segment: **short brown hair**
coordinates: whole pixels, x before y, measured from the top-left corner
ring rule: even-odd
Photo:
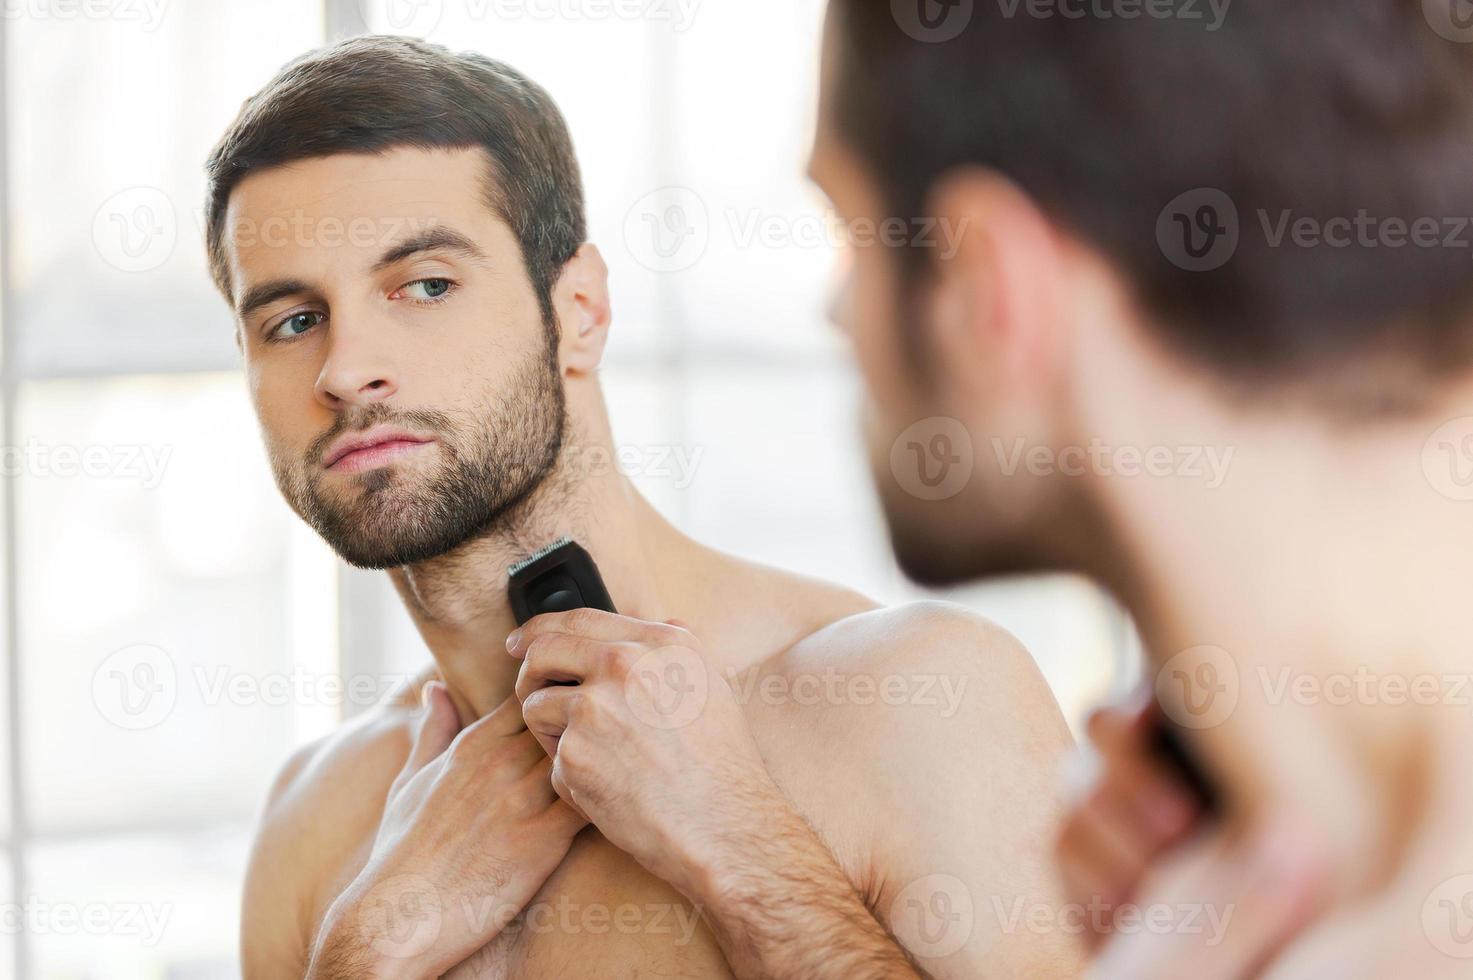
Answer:
[[[408,37],[375,35],[352,38],[308,53],[287,64],[263,89],[248,99],[207,160],[207,245],[212,278],[229,302],[231,285],[223,248],[224,218],[231,192],[248,174],[272,167],[340,153],[377,153],[397,148],[458,149],[480,146],[488,153],[487,203],[515,232],[545,319],[552,325],[551,292],[562,269],[586,240],[586,223],[581,176],[565,120],[548,92],[510,67],[474,52],[454,53],[443,47]]]
[[[1168,3],[1172,16],[1111,17],[1109,11],[1048,14],[1047,5],[943,2],[962,30],[949,39],[919,37],[897,18],[901,5],[866,0],[832,0],[837,76],[833,106],[837,128],[880,184],[892,215],[921,216],[932,190],[947,174],[970,165],[995,170],[1020,186],[1056,222],[1100,250],[1119,269],[1164,342],[1232,381],[1313,386],[1336,368],[1346,369],[1369,399],[1414,400],[1430,380],[1466,370],[1473,359],[1473,248],[1277,247],[1256,229],[1262,216],[1290,213],[1321,223],[1365,213],[1385,219],[1473,219],[1473,44],[1451,43],[1430,26],[1435,7],[1410,0],[1236,0],[1216,30],[1185,15],[1207,4]],[[1158,240],[1158,224],[1174,200],[1201,189],[1219,189],[1243,214],[1244,236],[1230,262],[1196,272],[1173,263]],[[914,248],[901,257],[911,289],[927,275],[932,256]],[[1403,391],[1377,390],[1372,378],[1402,379]]]

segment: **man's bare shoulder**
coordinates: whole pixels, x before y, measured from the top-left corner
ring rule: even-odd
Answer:
[[[335,731],[298,749],[283,765],[268,794],[257,829],[246,878],[241,942],[248,976],[279,975],[279,970],[300,968],[316,922],[344,882],[334,880],[348,869],[356,870],[372,842],[390,786],[406,759],[412,743],[420,691],[435,671],[429,668],[391,693],[383,703],[349,721]]]
[[[376,810],[384,798],[373,799],[367,792],[363,781],[385,781],[385,788],[402,765],[413,738],[413,724],[424,684],[436,675],[434,668],[428,668],[391,692],[379,705],[347,722],[333,732],[298,749],[283,766],[268,796],[264,818],[268,822],[329,802],[344,812],[357,805]]]
[[[728,662],[749,665],[769,655],[771,651],[782,651],[837,620],[878,608],[877,602],[857,592],[827,581],[744,559],[707,548],[703,552],[701,579],[708,585],[702,592],[703,605],[692,618],[706,624],[701,637],[709,643],[719,643],[726,638],[734,639],[740,648],[729,651]]]
[[[860,786],[877,797],[949,794],[949,806],[980,801],[955,798],[1006,774],[1045,772],[1050,780],[1060,757],[1070,748],[1071,738],[1059,707],[1030,653],[1009,632],[985,617],[952,603],[927,601],[861,611],[830,622],[745,673],[735,676],[731,683],[775,769],[801,768],[790,777],[849,787]],[[965,758],[971,779],[958,779],[958,758]]]
[[[1022,697],[1029,703],[1018,704],[1007,713],[1034,716],[1038,707],[1051,707],[1057,715],[1052,695],[1032,656],[1012,634],[992,620],[956,604],[939,601],[922,601],[887,607],[864,608],[826,623],[758,665],[759,673],[797,680],[817,676],[830,679],[825,689],[825,707],[922,707],[933,701],[918,690],[923,686],[934,695],[949,690],[987,700],[989,710]],[[876,696],[867,696],[873,680]]]
[[[1072,744],[1067,725],[1034,659],[1011,634],[994,622],[952,603],[921,602],[848,615],[822,627],[734,682],[773,777],[817,830],[870,907],[917,957],[935,953],[902,916],[908,898],[942,889],[953,898],[1028,910],[1057,908],[1061,899],[1050,867],[1051,844],[1062,809],[1055,773]],[[1078,976],[1080,956],[1071,937],[1061,934],[1043,939],[977,917],[962,953],[949,960],[923,962],[935,977],[974,975],[987,962],[1002,975],[1049,977]]]

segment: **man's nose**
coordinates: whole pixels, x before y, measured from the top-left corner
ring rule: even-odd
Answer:
[[[353,405],[366,405],[387,400],[396,393],[398,385],[396,367],[387,343],[381,332],[361,328],[348,330],[335,323],[329,329],[328,353],[315,386],[315,395],[321,403],[334,410]]]

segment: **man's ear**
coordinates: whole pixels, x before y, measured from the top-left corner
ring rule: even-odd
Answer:
[[[946,366],[944,374],[970,393],[982,392],[993,398],[1018,385],[1036,393],[1047,387],[1062,355],[1059,296],[1066,287],[1058,238],[1053,226],[1032,200],[1008,179],[986,169],[967,169],[944,178],[931,193],[927,212],[938,220],[931,239],[937,255],[931,264],[934,273],[925,304],[926,330],[936,364]]]
[[[597,247],[585,243],[564,267],[554,290],[553,301],[561,329],[559,345],[559,362],[566,375],[591,375],[599,366],[607,339],[611,319],[607,267]]]

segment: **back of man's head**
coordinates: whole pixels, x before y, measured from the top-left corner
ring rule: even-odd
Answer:
[[[837,130],[880,186],[892,214],[925,215],[928,195],[945,174],[969,165],[993,169],[1021,187],[1055,224],[1092,245],[1114,264],[1164,345],[1235,383],[1302,385],[1349,367],[1387,380],[1363,387],[1364,408],[1411,403],[1435,381],[1473,366],[1473,179],[1473,44],[1454,42],[1453,0],[1166,0],[1160,3],[1005,0],[968,2],[833,0],[832,27],[838,77],[833,113]],[[923,276],[932,255],[910,249],[912,275]]]

